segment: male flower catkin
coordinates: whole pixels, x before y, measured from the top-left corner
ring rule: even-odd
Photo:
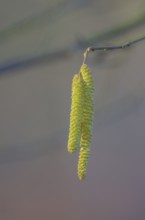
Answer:
[[[78,164],[78,176],[80,180],[84,179],[86,175],[87,166],[90,148],[91,141],[92,135],[92,129],[94,114],[93,93],[94,95],[94,85],[93,81],[92,74],[88,68],[87,65],[83,64],[80,71],[82,75],[84,83],[84,98],[83,113],[81,130],[80,151],[79,159]]]
[[[71,153],[73,153],[79,148],[81,135],[81,127],[83,111],[84,95],[84,85],[83,80],[81,74],[75,74],[72,83],[72,100],[70,118],[70,126],[69,130],[68,147],[68,151]]]
[[[85,147],[83,148],[82,146],[80,149],[78,164],[78,176],[80,180],[83,180],[85,178],[86,174],[88,161],[89,153],[90,149]]]

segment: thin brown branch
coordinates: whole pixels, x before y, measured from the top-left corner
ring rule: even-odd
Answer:
[[[110,50],[123,49],[131,46],[141,41],[145,40],[145,36],[138,38],[132,41],[130,41],[126,43],[121,45],[117,45],[107,46],[95,47],[93,46],[88,48],[87,50],[88,52],[93,51],[101,50],[106,51]]]

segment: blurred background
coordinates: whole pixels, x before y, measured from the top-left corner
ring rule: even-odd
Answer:
[[[71,84],[73,75],[78,72],[83,60],[83,52],[88,46],[99,45],[116,45],[145,35],[145,0],[124,0],[120,1],[112,0],[32,0],[27,1],[21,0],[1,0],[0,5],[0,219],[5,220],[49,220],[65,219],[74,220],[117,220],[136,220],[145,218],[145,174],[144,170],[145,164],[145,63],[145,41],[141,42],[125,50],[108,52],[95,52],[89,55],[88,64],[92,72],[95,83],[95,112],[93,136],[86,180],[80,182],[77,177],[77,166],[78,154],[70,155],[67,151],[67,144],[71,98]]]

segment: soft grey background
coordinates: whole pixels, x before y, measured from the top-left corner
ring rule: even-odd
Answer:
[[[90,219],[105,220],[132,220],[145,219],[145,136],[145,42],[141,42],[129,50],[112,53],[100,65],[95,55],[89,57],[88,64],[93,73],[95,84],[95,112],[93,138],[88,168],[87,178],[81,182],[77,179],[77,163],[78,155],[70,155],[67,151],[67,139],[69,123],[71,88],[71,81],[74,73],[78,72],[83,59],[83,51],[74,52],[73,56],[51,62],[45,62],[25,68],[21,68],[0,76],[0,220],[44,220],[53,219],[86,220]],[[0,26],[2,30],[28,17],[43,13],[49,9],[47,15],[22,30],[11,30],[0,42],[0,60],[1,64],[40,54],[44,52],[62,49],[72,44],[79,37],[85,38],[101,32],[119,24],[127,21],[143,11],[145,5],[144,1],[116,1],[112,0],[94,1],[81,0],[77,1],[60,1],[33,0],[29,1],[17,0],[2,0],[0,4]],[[112,43],[121,42],[144,34],[144,24],[116,40],[112,39]]]

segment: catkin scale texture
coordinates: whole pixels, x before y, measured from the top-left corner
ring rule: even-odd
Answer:
[[[68,150],[70,153],[74,153],[79,147],[80,146],[81,130],[82,117],[83,113],[84,95],[84,85],[83,80],[81,74],[75,74],[72,83],[72,100],[70,118],[70,126],[69,131],[68,146]]]
[[[78,163],[78,176],[80,180],[83,180],[85,178],[86,174],[88,161],[89,153],[89,149],[87,148],[81,147],[83,148],[80,148],[79,158]]]
[[[92,75],[91,73],[85,64],[83,65],[82,66],[80,72],[81,72],[84,82],[84,98],[83,113],[81,131],[80,150],[79,158],[78,163],[78,176],[80,180],[83,180],[85,178],[87,170],[87,166],[88,162],[90,147],[92,135],[92,129],[94,114],[93,93],[94,95],[94,85]]]
[[[82,128],[81,133],[82,131],[80,146],[83,147],[90,147],[91,140],[92,136],[92,130],[94,114],[93,93],[94,95],[94,85],[93,81],[92,74],[88,68],[87,65],[83,64],[81,68],[81,72],[84,82],[85,89],[84,94],[84,100],[83,113],[82,124]]]

